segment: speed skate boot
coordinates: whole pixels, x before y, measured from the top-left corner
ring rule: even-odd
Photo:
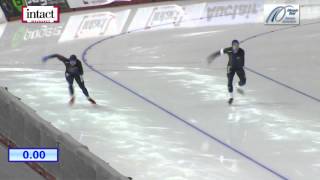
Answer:
[[[73,105],[75,101],[75,97],[73,95],[69,101],[69,105],[72,106]]]
[[[90,97],[87,98],[89,102],[95,105],[97,103]]]

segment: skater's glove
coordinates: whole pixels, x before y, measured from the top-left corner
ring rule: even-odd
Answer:
[[[207,60],[208,64],[211,64],[219,55],[220,57],[220,51],[217,51],[215,52],[208,57]]]
[[[219,55],[220,57],[220,51],[216,51],[218,52],[213,53],[212,58],[214,59],[218,57]]]
[[[42,62],[45,63],[52,57],[49,56],[46,56],[42,57]]]

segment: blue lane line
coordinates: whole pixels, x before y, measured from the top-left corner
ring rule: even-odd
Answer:
[[[112,82],[136,96],[146,102],[152,105],[162,111],[178,120],[186,125],[199,132],[205,136],[211,139],[232,151],[236,153],[257,165],[258,166],[271,173],[279,178],[283,180],[289,180],[288,178],[275,171],[251,157],[224,142],[218,138],[205,131],[198,127],[190,123],[186,120],[177,115],[158,104],[147,98],[135,91],[131,89],[127,86],[112,78],[98,70],[88,63],[87,56],[88,51],[97,45],[105,41],[121,36],[134,32],[138,32],[144,29],[138,29],[132,31],[126,32],[113,36],[108,37],[98,41],[90,45],[83,51],[82,56],[83,61],[88,68],[100,75],[106,79]],[[198,19],[201,20],[205,18],[203,18]],[[196,19],[192,19],[193,22]]]
[[[272,78],[267,76],[252,69],[248,67],[245,67],[246,70],[251,72],[266,79],[271,81],[279,85],[289,89],[298,93],[304,96],[314,100],[318,102],[320,102],[320,99],[311,95],[308,94],[302,91],[288,85]]]

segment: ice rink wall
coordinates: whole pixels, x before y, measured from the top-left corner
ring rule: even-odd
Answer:
[[[61,132],[39,116],[35,111],[24,104],[18,98],[11,94],[4,88],[0,88],[0,139],[1,143],[11,147],[36,147],[59,148],[59,163],[43,163],[39,164],[33,163],[28,163],[28,165],[47,179],[54,180],[54,179],[73,180],[128,180],[128,179],[115,170],[105,162],[90,152],[87,147],[79,143],[68,134]]]

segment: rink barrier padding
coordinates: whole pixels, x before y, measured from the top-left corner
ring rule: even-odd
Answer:
[[[54,176],[45,169],[42,167],[37,163],[31,162],[25,163],[32,169],[39,174],[46,180],[56,180],[56,177]],[[14,148],[18,146],[12,141],[5,136],[1,133],[0,134],[0,145],[5,145],[3,146]]]
[[[4,88],[0,88],[0,143],[8,147],[20,147],[59,148],[59,163],[25,163],[30,167],[48,180],[62,179],[63,180],[128,180],[129,178],[122,175],[114,169],[107,163],[90,152],[88,148],[82,144],[81,144],[68,134],[60,131],[48,122],[40,117],[34,110],[30,108],[9,92]]]

